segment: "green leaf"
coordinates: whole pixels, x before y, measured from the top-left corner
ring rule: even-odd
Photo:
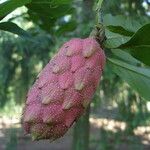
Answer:
[[[61,26],[60,27],[57,31],[56,34],[59,35],[63,34],[65,32],[69,32],[74,30],[77,26],[77,25],[76,21],[72,21],[68,22]]]
[[[123,49],[127,51],[133,56],[145,64],[150,66],[150,45],[143,45],[141,46],[137,46],[129,48]]]
[[[24,38],[31,38],[31,35],[27,32],[14,23],[10,22],[4,22],[0,23],[0,30],[2,30],[10,32],[18,35]]]
[[[119,47],[120,45],[126,43],[130,38],[131,37],[124,36],[117,33],[114,33],[106,29],[105,31],[106,35],[107,38],[105,42],[104,41],[105,48],[109,48],[110,49]]]
[[[145,25],[138,30],[127,43],[121,45],[120,48],[122,48],[134,46],[149,45],[150,45],[150,24],[147,24]]]
[[[112,49],[113,48],[117,48],[121,45],[125,43],[130,40],[130,36],[134,35],[134,34],[142,25],[142,24],[133,19],[129,17],[119,15],[117,16],[113,16],[109,14],[104,16],[104,24],[106,27],[106,35],[107,39],[104,44],[106,48]],[[143,25],[145,23],[144,21]]]
[[[105,27],[107,28],[107,29],[112,32],[120,34],[126,36],[131,36],[135,33],[133,32],[129,31],[125,29],[121,26],[117,26],[109,25]]]
[[[113,57],[121,60],[132,65],[139,66],[141,65],[141,62],[140,61],[136,59],[128,53],[122,50],[118,49],[117,50],[115,49],[116,50],[112,49],[110,50],[108,50],[112,52],[112,56],[110,57],[114,56]]]
[[[144,63],[148,65],[150,65],[150,56],[149,58],[150,54],[150,24],[147,24],[142,27],[134,34],[130,40],[123,44],[122,44],[116,48],[122,49],[127,51],[136,58],[143,62]]]
[[[72,0],[41,0],[43,1],[39,0],[32,0],[32,3],[37,4],[45,4],[58,5],[68,4],[72,2]]]
[[[127,18],[124,16],[118,15],[120,16],[113,16],[109,14],[104,16],[104,24],[106,28],[105,29],[105,33],[107,38],[104,44],[106,48],[111,48],[109,49],[115,48],[121,45],[122,44],[126,43],[134,33],[134,32],[142,25],[135,22],[132,22],[134,21],[129,19],[131,18]],[[133,25],[130,25],[131,24]]]
[[[135,20],[129,17],[123,16],[121,15],[113,16],[110,14],[108,14],[104,16],[104,25],[108,26],[111,25],[116,26],[120,26],[124,28],[126,30],[132,32],[136,32],[142,25],[142,24]]]
[[[114,72],[123,79],[133,88],[143,97],[147,100],[150,100],[150,93],[149,95],[150,87],[150,69],[139,67],[134,66],[124,62],[117,59],[111,58],[106,58],[108,59],[108,63]]]
[[[52,0],[53,3],[56,4],[62,5],[63,4],[70,4],[74,1],[72,0]]]
[[[33,0],[7,0],[7,1],[1,4],[0,5],[0,21],[2,19],[8,14],[14,10],[18,7],[20,7],[26,4],[31,2]]]
[[[58,18],[63,16],[68,13],[68,14],[73,11],[73,8],[70,7],[70,5],[59,5],[55,7],[52,6],[47,4],[37,4],[31,3],[27,5],[27,7],[30,11],[32,10],[33,12],[38,14],[38,15],[52,19],[54,18]]]
[[[43,29],[51,33],[52,31],[53,33],[52,29],[56,28],[53,26],[59,26],[59,22],[60,20],[63,21],[64,19],[63,17],[67,15],[70,15],[75,12],[73,11],[75,10],[72,6],[69,0],[59,0],[61,1],[55,0],[57,1],[51,0],[46,0],[42,1],[38,0],[34,0],[29,4],[25,6],[28,8],[29,19],[31,20],[38,25]]]

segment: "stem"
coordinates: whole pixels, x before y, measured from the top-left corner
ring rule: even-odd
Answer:
[[[105,33],[105,29],[103,25],[103,21],[102,10],[101,8],[103,0],[98,0],[97,4],[95,8],[96,16],[96,23],[95,27],[92,31],[90,35],[90,36],[94,38],[98,41],[101,46],[103,45],[103,43],[106,39]]]
[[[97,4],[96,5],[95,12],[96,10],[96,24],[101,24],[103,22],[102,15],[102,9],[101,8],[103,0],[98,0]]]
[[[88,150],[89,148],[89,132],[90,126],[89,119],[90,109],[90,105],[87,109],[85,114],[79,119],[74,128],[73,139],[73,145],[72,150]]]

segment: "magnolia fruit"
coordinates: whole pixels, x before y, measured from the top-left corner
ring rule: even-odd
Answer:
[[[37,78],[34,84],[27,94],[27,98],[25,107],[23,113],[23,126],[26,133],[30,133],[34,140],[47,139],[54,140],[63,136],[75,121],[83,114],[85,110],[88,106],[92,99],[94,93],[99,83],[99,82],[105,62],[105,56],[104,52],[98,43],[94,38],[85,38],[87,39],[74,38],[67,42],[63,45],[55,56],[54,56],[40,73]]]

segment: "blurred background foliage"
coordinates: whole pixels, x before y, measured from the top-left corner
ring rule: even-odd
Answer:
[[[18,34],[9,33],[1,30],[0,33],[0,105],[0,116],[7,116],[12,117],[12,113],[15,116],[20,116],[21,112],[26,96],[27,91],[34,81],[37,75],[62,44],[63,43],[73,37],[78,37],[85,38],[89,35],[95,23],[94,5],[98,1],[92,0],[54,0],[48,1],[50,5],[47,5],[46,0],[41,1],[39,0],[34,0],[30,3],[26,0],[25,2],[25,6],[18,8],[8,15],[9,11],[3,16],[1,18],[3,22],[8,21],[6,24],[0,24],[0,28],[4,30],[16,33]],[[117,75],[113,73],[111,66],[108,62],[104,71],[100,86],[97,90],[92,105],[91,116],[101,118],[105,118],[105,110],[102,114],[101,111],[107,108],[107,110],[112,112],[108,117],[118,120],[126,122],[127,126],[125,133],[130,135],[134,134],[134,129],[142,125],[148,125],[150,120],[149,110],[150,112],[150,103],[143,98]],[[123,43],[128,40],[130,35],[137,31],[141,26],[149,22],[150,16],[150,1],[148,0],[104,0],[102,11],[103,20],[106,25],[121,25],[128,29],[128,36],[123,33],[124,39]],[[96,144],[96,150],[103,149],[110,149],[107,144],[109,137],[112,133],[106,132],[104,128],[100,134],[101,138],[101,142]],[[112,41],[114,42],[108,40],[106,44],[108,47],[114,45],[118,44],[119,36]],[[117,33],[113,33],[107,30],[105,33],[112,37],[117,35]],[[91,144],[95,143],[91,136]],[[4,11],[0,8],[0,15]],[[15,23],[10,25],[8,22]],[[113,136],[117,138],[117,134]],[[143,65],[140,62],[139,65]],[[17,140],[14,137],[13,140]]]

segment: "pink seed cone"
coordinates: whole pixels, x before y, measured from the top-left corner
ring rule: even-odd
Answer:
[[[47,139],[54,140],[59,138],[63,136],[75,121],[78,120],[88,106],[92,99],[94,93],[99,82],[105,62],[105,56],[104,52],[99,45],[96,40],[92,38],[88,38],[84,39],[75,38],[67,42],[62,46],[58,52],[45,67],[41,72],[38,77],[32,88],[29,90],[25,107],[23,111],[23,125],[24,129],[27,134],[32,134],[33,140]]]

